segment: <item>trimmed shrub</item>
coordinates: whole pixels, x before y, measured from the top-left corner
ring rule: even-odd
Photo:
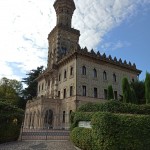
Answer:
[[[72,116],[71,119],[72,117],[71,122],[71,127],[70,128],[71,130],[78,126],[78,122],[81,121],[91,121],[91,119],[94,114],[95,113],[78,112],[75,112],[75,114],[74,112]]]
[[[73,129],[70,135],[71,140],[75,145],[83,150],[92,150],[92,129],[86,128],[77,127]]]
[[[150,104],[150,75],[147,71],[146,75],[145,84],[145,93],[146,103],[149,104]]]
[[[144,114],[149,115],[150,113],[150,105],[138,105],[127,103],[123,103],[116,100],[111,100],[104,103],[88,103],[78,108],[78,112],[99,112],[97,111],[104,112],[120,113],[135,114]]]
[[[102,113],[98,112],[97,114],[96,112],[92,119],[93,135],[92,134],[94,144],[93,145],[93,150],[142,150],[149,150],[150,144],[150,139],[149,141],[150,135],[150,117],[147,115],[129,115],[106,113]]]

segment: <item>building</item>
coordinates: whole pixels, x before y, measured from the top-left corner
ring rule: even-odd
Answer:
[[[57,17],[57,21],[56,25],[53,29],[48,36],[48,41],[49,45],[47,69],[37,78],[38,84],[38,93],[36,98],[28,101],[26,107],[24,124],[24,128],[51,128],[56,129],[69,128],[69,119],[71,112],[76,110],[79,105],[89,102],[102,102],[106,101],[107,97],[107,89],[108,85],[112,85],[114,90],[115,99],[118,99],[119,95],[122,95],[121,84],[122,78],[127,77],[131,81],[137,80],[138,77],[141,71],[137,69],[135,64],[128,63],[119,59],[108,56],[107,58],[105,54],[102,55],[98,52],[96,53],[92,50],[89,52],[86,47],[83,49],[81,49],[79,43],[80,31],[75,29],[71,27],[72,17],[73,13],[75,9],[75,4],[73,0],[57,0],[54,2],[54,6],[56,13]]]

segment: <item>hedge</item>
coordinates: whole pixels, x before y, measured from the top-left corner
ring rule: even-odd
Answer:
[[[92,129],[86,128],[77,127],[73,129],[70,135],[70,138],[75,145],[83,150],[92,150]]]
[[[107,113],[103,113],[97,112],[92,118],[92,124],[93,136],[92,134],[93,140],[93,150],[149,150],[150,146],[150,117],[147,115],[128,115]]]
[[[150,113],[150,105],[138,105],[127,103],[123,103],[116,100],[112,100],[108,101],[104,103],[88,103],[84,105],[83,105],[80,107],[78,109],[79,112],[99,112],[97,111],[106,112],[119,113],[136,114],[142,114],[149,115]]]
[[[71,130],[78,126],[78,122],[81,121],[91,121],[91,119],[95,112],[91,113],[93,112],[88,113],[84,112],[85,113],[81,112],[74,112],[76,113],[72,113],[71,116],[71,124],[70,128]]]
[[[21,126],[24,112],[23,110],[16,107],[5,102],[1,102],[0,100],[0,143],[12,141],[17,140],[19,136]]]

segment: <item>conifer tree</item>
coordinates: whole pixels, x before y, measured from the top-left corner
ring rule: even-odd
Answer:
[[[129,83],[127,78],[125,78],[127,77],[123,78],[122,83],[122,87],[123,97],[123,101],[124,103],[128,103],[131,102],[131,91]]]
[[[146,74],[145,85],[145,93],[146,103],[149,104],[150,104],[150,73],[147,72]]]
[[[108,100],[113,99],[114,99],[114,95],[112,85],[109,85],[108,88]]]

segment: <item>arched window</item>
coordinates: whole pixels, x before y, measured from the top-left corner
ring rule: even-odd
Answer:
[[[97,78],[97,71],[94,67],[93,72],[94,79],[95,78]]]
[[[82,75],[86,75],[86,67],[84,66],[82,66]]]
[[[107,80],[107,74],[104,70],[103,75],[103,79],[106,80]]]
[[[49,111],[48,109],[45,113],[44,122],[44,126],[48,128],[52,128],[53,124],[52,126],[53,122],[53,111],[49,109]]]
[[[115,72],[113,75],[113,81],[116,82],[117,81]]]

